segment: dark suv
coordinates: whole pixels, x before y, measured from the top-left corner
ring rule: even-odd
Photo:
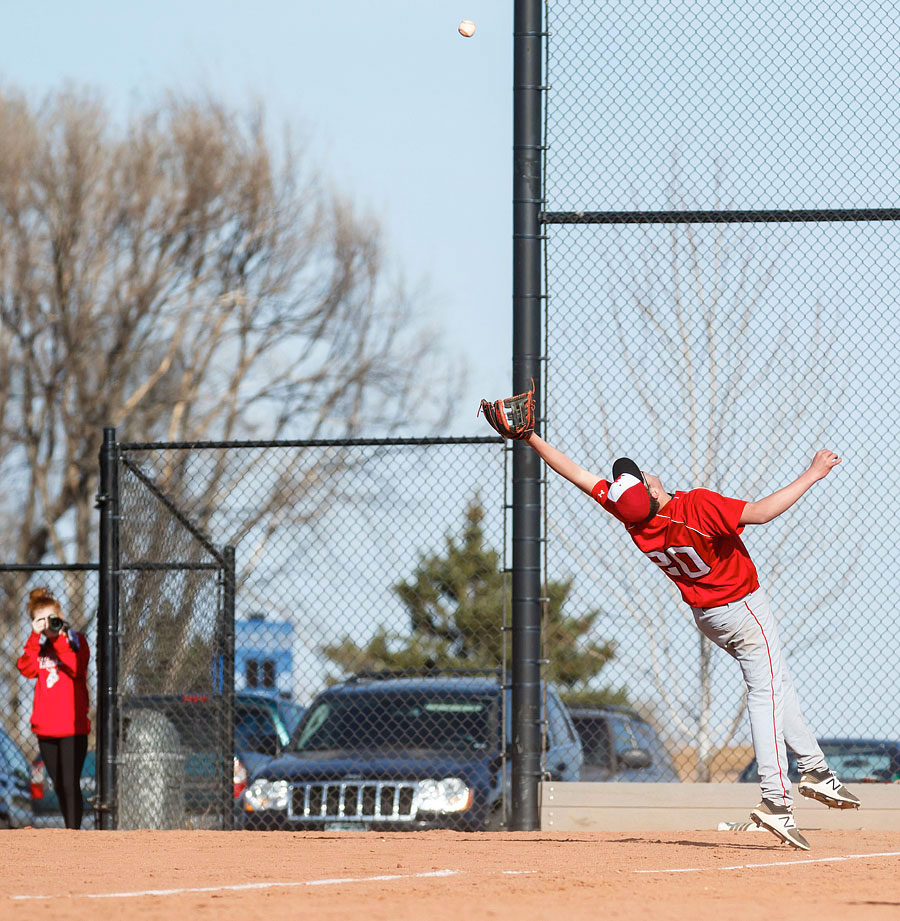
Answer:
[[[509,769],[510,694],[495,677],[431,671],[418,675],[390,673],[361,674],[323,692],[313,702],[285,753],[262,768],[251,780],[244,797],[244,827],[254,829],[311,830],[414,830],[432,828],[471,830],[504,827],[503,793]],[[557,692],[546,689],[547,746],[544,760],[554,780],[579,780],[583,749]]]
[[[569,713],[583,743],[584,759],[581,775],[581,781],[617,781],[676,782],[680,780],[671,758],[651,725],[631,709],[619,706],[606,706],[594,708],[572,708]]]

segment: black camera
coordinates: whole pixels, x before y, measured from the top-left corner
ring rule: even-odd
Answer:
[[[62,618],[55,616],[50,616],[48,619],[48,625],[49,629],[55,632],[60,632],[68,626]]]

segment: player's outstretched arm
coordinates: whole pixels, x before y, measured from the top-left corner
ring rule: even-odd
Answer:
[[[772,494],[760,500],[746,504],[739,521],[740,525],[765,523],[780,515],[796,502],[814,483],[823,478],[842,460],[834,451],[824,449],[817,452],[809,468],[793,482]]]
[[[581,489],[589,495],[601,477],[586,470],[572,460],[562,452],[550,445],[538,435],[533,432],[524,439],[530,445],[549,467]]]

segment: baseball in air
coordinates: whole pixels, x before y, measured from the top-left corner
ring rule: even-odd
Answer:
[[[475,23],[470,20],[462,20],[459,25],[458,30],[461,35],[468,38],[474,35],[476,28]]]

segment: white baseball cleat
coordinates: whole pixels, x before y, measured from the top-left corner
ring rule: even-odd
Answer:
[[[798,787],[798,792],[805,796],[816,800],[831,808],[843,809],[860,808],[861,803],[858,798],[848,791],[840,782],[832,771],[826,769],[822,771],[813,771],[802,774]]]
[[[809,851],[811,846],[797,828],[792,811],[789,807],[780,806],[764,798],[750,813],[750,819],[757,825],[771,832],[784,842],[797,849]]]

